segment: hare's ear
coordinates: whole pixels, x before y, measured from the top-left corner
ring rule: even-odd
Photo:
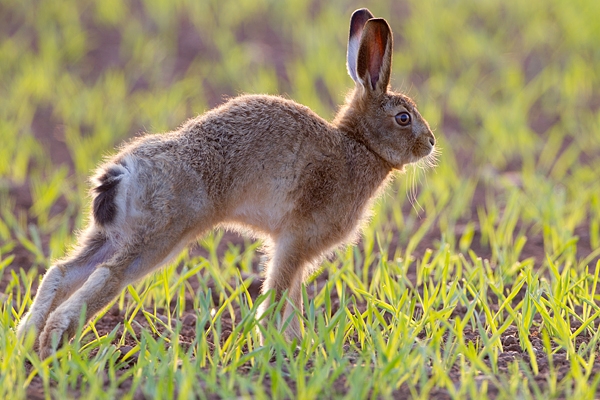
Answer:
[[[391,71],[393,42],[391,29],[385,19],[378,18],[376,19],[370,19],[365,25],[361,38],[357,61],[357,78],[367,91],[381,92],[386,93],[389,84]]]
[[[352,15],[350,22],[350,28],[347,52],[347,69],[350,76],[357,83],[357,72],[356,72],[358,52],[360,43],[361,35],[366,22],[374,17],[372,13],[366,8],[356,10]]]

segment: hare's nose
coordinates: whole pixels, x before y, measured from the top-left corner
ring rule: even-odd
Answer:
[[[429,142],[433,148],[434,145],[435,147],[435,140],[432,136],[430,139],[429,137]]]

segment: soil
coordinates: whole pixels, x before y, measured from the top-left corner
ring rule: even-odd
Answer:
[[[62,122],[55,120],[50,109],[40,109],[35,115],[32,127],[34,134],[45,146],[53,163],[57,165],[64,164],[72,168],[73,164],[63,138]],[[89,62],[97,66],[88,78],[94,80],[99,76],[103,68],[119,66],[119,45],[121,38],[119,33],[106,28],[91,26],[98,47],[88,55]],[[178,58],[175,63],[174,75],[181,74],[196,56],[205,57],[211,53],[197,37],[193,29],[184,29],[192,24],[182,16],[181,30],[178,36]],[[501,337],[503,352],[498,354],[499,374],[506,372],[512,361],[519,360],[529,364],[531,355],[521,349],[519,334],[515,326],[510,326]],[[542,386],[546,383],[550,368],[539,333],[535,330],[529,333],[529,338],[534,346],[539,372],[534,378],[535,382]],[[28,212],[32,204],[28,181],[21,185],[11,184],[8,196],[15,201],[15,215]],[[543,240],[540,234],[532,233],[522,251],[520,259],[532,258],[540,263],[545,256]],[[109,333],[123,318],[116,304],[95,325],[100,336]],[[9,269],[36,267],[35,256],[17,243],[11,253],[15,258]],[[181,343],[192,343],[196,335],[196,316],[190,308],[181,319],[183,326],[180,336]],[[420,256],[428,249],[438,249],[441,238],[436,230],[432,229],[415,250],[415,256]],[[577,246],[580,258],[592,252],[589,236],[589,226],[578,226],[574,232],[581,238]],[[563,350],[557,350],[553,358],[554,369],[560,378],[568,372],[570,365]],[[492,259],[493,255],[491,249],[481,242],[481,233],[477,229],[471,248],[479,256],[485,259]],[[42,379],[36,376],[28,388],[28,398],[41,399],[46,398]],[[461,126],[449,115],[438,129],[451,137],[460,135]],[[221,256],[229,243],[244,248],[244,239],[233,233],[226,233],[217,251]],[[476,217],[478,208],[485,206],[485,188],[480,185],[476,190],[471,207],[471,215]],[[258,296],[261,284],[258,259],[254,261],[254,272],[256,279],[248,289],[253,299]],[[458,149],[460,168],[465,172],[471,170],[472,159],[467,151]],[[222,319],[223,336],[211,340],[224,342],[232,329],[230,316],[224,315]],[[265,33],[260,45],[266,47],[285,47],[281,42],[270,43],[276,36]],[[401,386],[394,394],[395,399],[410,398],[411,393],[406,386]],[[479,333],[469,328],[463,333],[467,339],[477,344],[480,340]],[[127,335],[125,343],[120,350],[123,355],[135,346],[134,339]],[[265,52],[273,57],[272,65],[284,66],[280,52]],[[335,390],[341,394],[346,390],[345,376],[341,376],[336,382]],[[451,397],[446,391],[437,389],[431,393],[431,398],[443,399]],[[394,254],[395,249],[404,246],[396,232],[389,253]],[[461,378],[457,367],[450,372],[451,379],[459,386]],[[146,319],[139,315],[135,318],[139,325],[138,330],[149,327]],[[0,294],[6,289],[10,274],[5,273],[0,285]],[[543,127],[554,121],[535,120],[536,129],[543,131]],[[214,97],[212,106],[221,102],[224,95],[231,95],[235,93],[220,93]],[[192,250],[191,255],[208,256],[206,252],[199,246]],[[323,285],[329,274],[325,270],[317,279],[318,285]],[[57,203],[55,212],[62,212],[66,206],[64,199]],[[452,316],[464,316],[467,308],[457,308]],[[506,170],[496,172],[500,174],[511,174],[515,166],[508,165]],[[131,380],[126,380],[121,388],[124,393],[130,388]],[[497,388],[488,381],[490,396],[497,392]],[[590,338],[584,335],[577,338],[578,344],[587,342]],[[600,372],[600,361],[596,360],[593,366],[594,373]],[[458,231],[470,220],[464,219],[457,224]],[[415,270],[409,270],[409,279],[416,281]],[[134,398],[141,400],[144,396],[140,391]],[[244,40],[244,31],[238,33],[239,40]],[[47,236],[43,240],[44,250],[47,251]],[[165,319],[164,310],[158,310],[160,316]],[[130,362],[135,363],[138,357],[134,355]],[[286,72],[283,67],[278,69],[282,75]],[[408,207],[404,213],[415,212]],[[486,358],[485,363],[489,366],[491,361]],[[294,388],[294,382],[289,382],[290,386]],[[334,305],[339,299],[333,298]],[[212,290],[216,297],[218,291]],[[28,371],[33,367],[26,365]],[[72,393],[76,398],[79,393]]]

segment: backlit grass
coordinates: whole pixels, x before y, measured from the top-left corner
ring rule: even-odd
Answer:
[[[141,394],[153,398],[233,398],[396,398],[400,395],[418,398],[594,398],[600,380],[598,354],[600,223],[600,2],[592,0],[468,1],[381,0],[372,3],[255,0],[175,1],[62,0],[42,1],[0,0],[0,369],[0,398],[25,398],[32,388],[42,388],[47,398],[132,398]],[[278,328],[256,324],[256,311],[264,296],[252,299],[247,288],[258,278],[259,245],[247,240],[245,246],[223,245],[222,233],[213,233],[199,243],[206,257],[185,251],[172,265],[128,289],[115,301],[119,324],[106,326],[100,315],[54,357],[43,361],[15,338],[14,328],[31,302],[42,272],[68,249],[89,211],[88,175],[120,142],[141,132],[164,132],[238,93],[279,93],[307,105],[330,120],[352,82],[344,70],[348,18],[354,9],[365,6],[388,20],[394,32],[393,86],[413,96],[435,131],[441,151],[438,167],[423,172],[417,165],[398,177],[378,203],[359,247],[340,249],[306,285],[303,341],[287,344]],[[191,313],[196,337],[181,336]],[[267,345],[259,345],[259,328]]]

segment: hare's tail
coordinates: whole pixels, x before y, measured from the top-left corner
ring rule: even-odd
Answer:
[[[117,164],[111,164],[102,169],[95,180],[96,184],[92,191],[94,196],[93,205],[93,216],[95,220],[99,225],[103,226],[112,222],[116,217],[118,209],[116,198],[119,188],[119,184],[129,171],[124,161]]]

